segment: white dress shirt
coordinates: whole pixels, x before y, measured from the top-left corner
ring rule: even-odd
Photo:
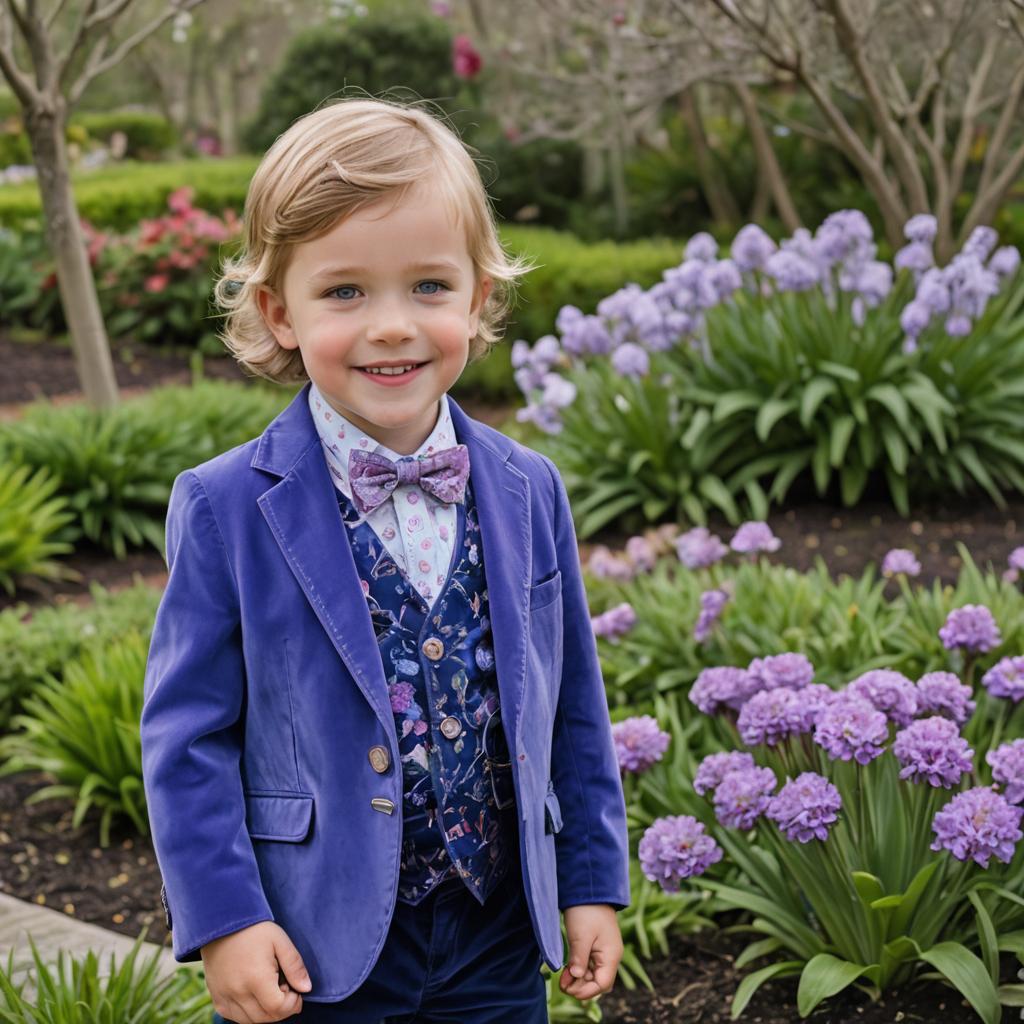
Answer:
[[[431,607],[447,578],[457,533],[456,503],[445,504],[416,484],[398,484],[387,499],[362,518],[375,532],[395,561]],[[322,396],[314,383],[310,385],[309,406],[321,440],[328,467],[336,488],[351,501],[352,495],[348,477],[349,452],[354,448],[379,453],[397,462],[403,457],[357,428]],[[412,457],[417,458],[457,445],[446,394],[440,397],[438,418],[431,432]]]

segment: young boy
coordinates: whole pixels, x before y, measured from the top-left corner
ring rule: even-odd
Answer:
[[[571,948],[560,986],[581,1000],[611,989],[623,948],[615,912],[630,903],[625,808],[568,500],[553,462],[470,417],[446,394],[468,363],[495,343],[509,288],[525,266],[505,257],[476,167],[463,145],[440,121],[419,109],[373,100],[344,100],[298,120],[268,151],[249,186],[244,250],[226,266],[217,294],[228,313],[225,342],[245,367],[278,383],[307,382],[260,437],[177,476],[167,516],[168,584],[156,618],[147,668],[142,730],[144,780],[175,958],[203,962],[218,1020],[417,1021],[523,1024],[548,1020],[541,963],[562,967],[561,910]]]

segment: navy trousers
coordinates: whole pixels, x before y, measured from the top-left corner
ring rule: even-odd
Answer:
[[[514,858],[505,877],[481,905],[458,877],[439,885],[415,907],[398,901],[381,955],[362,985],[345,999],[330,1003],[304,1002],[302,1011],[286,1021],[318,1024],[548,1024],[545,980],[540,971],[542,958],[529,918],[519,862]],[[233,1024],[214,1013],[213,1024]]]

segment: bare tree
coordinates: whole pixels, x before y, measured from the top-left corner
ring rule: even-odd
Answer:
[[[1020,136],[1020,109],[1024,86],[1024,53],[1021,48],[1021,2],[1015,0],[703,0],[726,17],[737,32],[735,44],[746,50],[747,61],[765,63],[801,85],[814,102],[823,124],[789,124],[839,148],[855,164],[878,204],[890,243],[902,244],[902,225],[913,213],[933,211],[940,226],[935,248],[943,259],[977,225],[990,221],[1024,168],[1024,140]],[[968,210],[956,225],[957,200],[967,191],[974,193]],[[679,7],[695,7],[689,0],[674,0]]]
[[[688,13],[682,17],[673,0],[640,0],[626,4],[601,0],[522,0],[513,6],[496,0],[469,0],[466,26],[496,71],[497,95],[484,97],[502,119],[517,126],[521,142],[540,137],[572,139],[607,160],[620,227],[625,220],[625,159],[630,149],[643,142],[644,130],[670,104],[679,110],[687,129],[702,190],[715,222],[734,224],[743,216],[725,178],[705,124],[705,111],[712,103],[748,122],[758,168],[756,209],[765,212],[770,201],[790,231],[801,223],[750,87],[772,80],[773,73],[766,63],[740,60],[731,43],[737,34],[725,17],[698,0],[679,0]]]
[[[159,12],[115,42],[115,32],[128,9],[139,6],[136,0],[82,0],[78,4],[54,0],[45,14],[38,0],[0,0],[0,71],[20,103],[38,177],[47,240],[56,261],[60,297],[70,331],[78,375],[87,400],[97,406],[113,406],[119,398],[109,346],[70,181],[66,134],[67,116],[92,80],[120,63],[131,50],[175,16],[199,5],[204,0],[170,0],[159,5]],[[20,61],[27,58],[27,71]]]

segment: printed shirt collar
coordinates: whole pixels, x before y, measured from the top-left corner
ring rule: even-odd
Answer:
[[[328,403],[312,382],[308,396],[309,408],[323,447],[332,478],[346,496],[351,499],[347,470],[350,450],[357,448],[369,452],[378,452],[395,461],[403,457],[355,426]],[[441,395],[439,415],[432,431],[412,456],[420,457],[458,444],[451,418],[447,393]]]

